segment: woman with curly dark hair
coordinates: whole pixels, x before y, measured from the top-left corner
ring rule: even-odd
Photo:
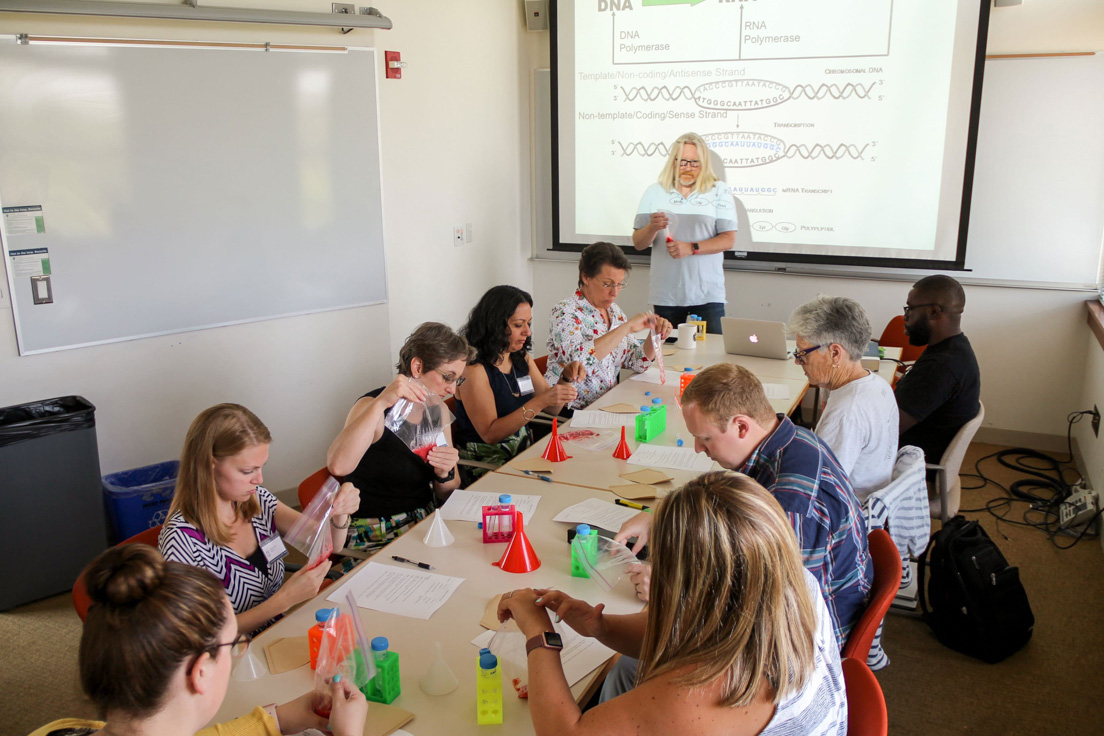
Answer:
[[[586,376],[582,364],[578,362],[566,365],[558,383],[550,387],[530,354],[532,343],[532,296],[515,286],[501,285],[489,289],[471,311],[468,321],[460,331],[477,353],[475,360],[464,372],[465,382],[457,394],[455,440],[461,457],[498,464],[508,461],[531,444],[534,438],[528,423],[541,411],[555,414],[576,397],[574,382]]]

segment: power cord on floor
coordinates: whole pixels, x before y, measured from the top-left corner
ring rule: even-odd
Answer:
[[[1093,415],[1092,410],[1073,412],[1067,416],[1067,459],[1060,460],[1048,454],[1025,448],[1004,449],[979,458],[974,465],[975,473],[961,473],[962,478],[977,478],[983,482],[973,486],[962,486],[962,490],[979,490],[991,484],[1002,490],[1006,495],[989,500],[982,508],[961,509],[962,512],[988,512],[998,521],[997,530],[1007,541],[1007,537],[1000,529],[1000,522],[1035,528],[1045,533],[1053,545],[1060,549],[1069,549],[1085,537],[1096,538],[1097,534],[1088,532],[1103,512],[1098,512],[1069,544],[1059,543],[1059,537],[1064,530],[1059,523],[1059,507],[1072,494],[1073,488],[1084,479],[1074,467],[1062,467],[1072,462],[1072,426],[1086,415]],[[1000,465],[1031,477],[1016,480],[1007,488],[984,474],[980,466],[982,462],[994,457]],[[1009,517],[1016,503],[1025,503],[1029,505],[1022,513],[1022,522]],[[1078,477],[1072,484],[1065,479],[1068,472],[1074,472]]]

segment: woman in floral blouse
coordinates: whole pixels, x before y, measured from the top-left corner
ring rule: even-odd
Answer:
[[[624,367],[639,373],[646,371],[654,357],[654,347],[650,340],[639,340],[632,334],[652,327],[664,340],[671,331],[671,324],[665,319],[649,313],[640,313],[629,319],[613,300],[626,284],[626,277],[631,265],[622,251],[612,243],[598,242],[585,248],[580,258],[578,288],[573,296],[560,302],[553,308],[550,319],[549,356],[545,377],[550,385],[558,381],[566,365],[576,361],[582,362],[586,372],[585,379],[576,383],[577,397],[569,405],[571,409],[585,408],[617,383],[620,369]]]

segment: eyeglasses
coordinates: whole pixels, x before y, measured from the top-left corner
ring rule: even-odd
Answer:
[[[459,376],[455,374],[445,372],[436,368],[434,370],[440,374],[444,380],[446,384],[454,384],[458,387],[462,385],[466,379],[463,375]]]
[[[680,168],[688,167],[691,168],[696,169],[701,167],[701,161],[697,160],[679,159],[678,164]]]
[[[199,658],[203,653],[207,653],[211,654],[212,658],[216,657],[218,649],[227,646],[231,647],[230,653],[233,660],[240,660],[246,653],[252,638],[249,634],[239,633],[237,637],[230,642],[218,643],[213,644],[199,652],[194,656],[187,670],[189,676]]]
[[[903,313],[906,318],[909,315],[910,311],[916,309],[933,306],[940,307],[939,303],[924,303],[926,304],[910,305],[906,304],[903,308]]]
[[[796,363],[800,365],[804,364],[806,356],[825,346],[817,344],[819,345],[812,346],[804,350],[794,350],[793,357]]]
[[[627,281],[618,283],[610,281],[602,281],[601,285],[603,289],[611,291],[619,291],[627,287],[628,283]]]

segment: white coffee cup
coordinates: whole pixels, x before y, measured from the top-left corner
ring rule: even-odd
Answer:
[[[688,323],[681,323],[678,327],[678,334],[676,347],[682,349],[696,349],[696,343],[697,325]]]

